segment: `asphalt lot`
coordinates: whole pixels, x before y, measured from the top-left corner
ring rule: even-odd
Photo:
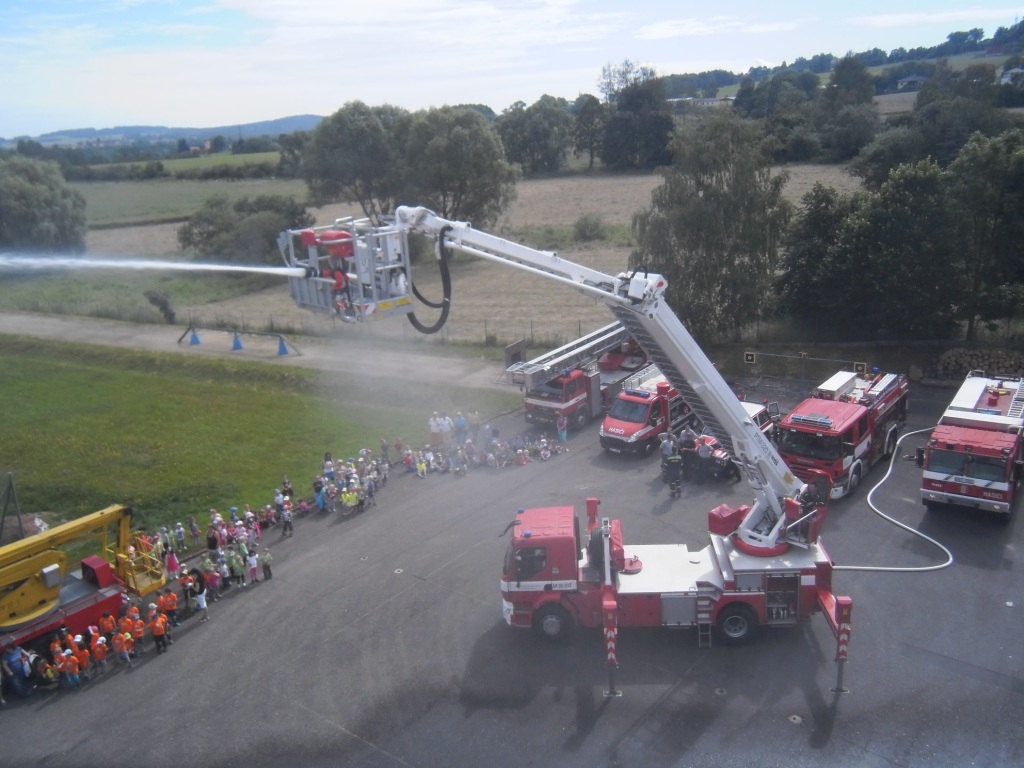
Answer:
[[[244,588],[212,605],[210,623],[187,620],[169,654],[148,657],[132,671],[118,671],[76,693],[44,692],[0,711],[0,766],[97,766],[126,761],[151,768],[166,766],[489,766],[869,766],[1015,766],[1024,764],[1024,622],[1015,520],[1007,524],[961,512],[927,512],[917,499],[918,472],[911,461],[897,460],[893,476],[874,496],[877,506],[951,547],[955,565],[932,573],[841,572],[835,589],[854,598],[852,639],[843,695],[836,696],[835,642],[820,616],[794,629],[765,631],[750,647],[699,649],[694,631],[624,630],[619,643],[618,698],[610,699],[601,635],[584,633],[564,647],[550,647],[502,624],[498,583],[505,540],[499,536],[518,507],[602,501],[602,514],[622,518],[627,542],[684,542],[696,548],[707,543],[706,512],[720,502],[742,502],[744,484],[687,486],[682,499],[671,500],[659,476],[657,458],[632,459],[602,454],[594,427],[570,439],[571,452],[542,464],[473,473],[467,478],[394,476],[375,507],[357,519],[300,518],[293,539],[266,534],[274,559],[274,580]],[[839,565],[926,566],[942,562],[942,552],[873,515],[865,504],[868,490],[885,472],[877,467],[854,497],[833,503],[822,540]],[[932,425],[949,393],[919,388],[912,393],[911,429]],[[505,434],[525,429],[520,413],[495,421]],[[902,444],[900,454],[913,454],[914,437]]]

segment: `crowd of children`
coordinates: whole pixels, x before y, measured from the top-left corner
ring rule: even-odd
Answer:
[[[401,466],[405,473],[424,478],[433,473],[463,476],[476,468],[502,468],[546,461],[567,449],[564,430],[559,430],[559,439],[518,434],[503,440],[498,430],[481,424],[474,411],[470,420],[459,414],[451,429],[442,428],[441,416],[430,421],[431,442],[416,450],[399,439],[392,445],[381,437],[378,455],[366,447],[347,459],[337,461],[329,452],[324,455],[321,470],[313,479],[310,497],[300,498],[286,475],[274,491],[273,502],[254,509],[246,503],[241,511],[232,506],[226,516],[211,508],[204,551],[202,529],[194,516],[148,535],[140,531],[128,556],[160,559],[172,587],[162,588],[144,610],[129,600],[117,618],[106,612],[97,624],[78,636],[62,630],[51,638],[48,654],[29,652],[14,646],[2,650],[4,680],[18,695],[28,695],[35,685],[53,685],[74,690],[115,666],[131,667],[150,645],[158,655],[168,651],[181,618],[196,614],[200,623],[209,620],[209,602],[216,602],[229,591],[272,579],[272,555],[261,539],[268,529],[280,526],[282,537],[294,534],[293,519],[314,510],[352,515],[376,505],[378,491],[387,486],[391,467]]]
[[[482,468],[502,468],[546,461],[568,449],[564,441],[551,439],[545,434],[537,436],[517,434],[507,439],[502,439],[498,430],[487,427],[485,433],[486,437],[475,441],[468,437],[461,443],[433,445],[429,444],[418,450],[404,446],[400,440],[395,443],[405,472],[424,479],[430,473],[464,476],[471,470]]]

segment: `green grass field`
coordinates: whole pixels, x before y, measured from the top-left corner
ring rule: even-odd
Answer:
[[[223,193],[233,200],[247,196],[251,197],[270,194],[291,196],[302,202],[306,196],[306,185],[300,180],[253,179],[237,181],[210,181],[158,180],[138,182],[74,182],[69,185],[85,196],[87,219],[90,227],[151,223],[184,219],[199,210],[207,198]]]
[[[280,158],[280,153],[275,151],[261,153],[241,154],[234,154],[227,152],[178,158],[172,158],[162,161],[166,170],[170,172],[199,170],[222,165],[227,165],[232,167],[264,163],[270,163],[276,166]]]
[[[53,521],[76,517],[115,503],[130,503],[136,511],[135,522],[147,527],[187,520],[190,514],[204,521],[207,509],[269,503],[284,473],[290,476],[298,492],[306,494],[325,450],[344,458],[367,446],[376,451],[380,437],[424,440],[428,413],[437,408],[474,408],[489,416],[517,406],[521,397],[518,392],[484,392],[446,388],[445,393],[411,388],[404,382],[374,382],[372,392],[363,388],[358,378],[250,363],[162,355],[0,336],[0,399],[0,471],[13,472],[23,513],[53,512]]]

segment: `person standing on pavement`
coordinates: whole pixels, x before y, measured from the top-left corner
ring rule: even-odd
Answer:
[[[282,523],[282,538],[286,535],[290,537],[293,536],[293,524],[291,507],[284,509],[281,515]]]
[[[105,611],[99,620],[98,625],[101,635],[106,639],[108,643],[116,628],[116,621],[111,614],[110,611]]]
[[[441,442],[440,446],[445,451],[450,450],[452,443],[454,427],[453,420],[448,416],[447,412],[443,412],[438,423],[441,435]]]
[[[682,476],[684,481],[688,482],[694,479],[696,472],[697,456],[696,449],[697,433],[688,425],[678,438],[678,442],[682,458]]]
[[[153,640],[158,655],[168,650],[167,641],[167,628],[166,624],[167,620],[165,616],[157,610],[152,610],[148,624]]]
[[[667,459],[674,453],[674,443],[669,433],[662,433],[660,436],[661,441],[660,448],[663,466],[667,463]]]
[[[181,627],[180,623],[177,616],[178,597],[169,587],[160,594],[157,603],[159,610],[165,614],[168,620],[170,627]]]
[[[92,657],[97,675],[104,674],[107,667],[106,657],[108,650],[106,637],[101,636],[94,638],[91,648]]]
[[[189,572],[193,575],[196,593],[197,607],[201,615],[199,621],[200,623],[204,623],[209,620],[206,579],[204,574],[196,569]]]
[[[264,580],[268,581],[272,579],[272,570],[271,566],[272,558],[270,551],[267,549],[263,549],[259,554],[259,561],[262,567]]]
[[[666,471],[666,476],[669,482],[670,490],[670,498],[675,498],[681,496],[681,482],[682,464],[683,458],[679,450],[673,445],[671,453],[664,459]],[[671,444],[671,441],[666,439],[665,444]]]
[[[22,649],[13,642],[8,642],[0,657],[0,667],[3,679],[8,681],[11,689],[19,698],[26,698],[31,695],[32,689],[26,673],[24,655]]]
[[[428,420],[428,427],[430,435],[430,445],[435,448],[440,447],[441,435],[440,415],[435,411]]]
[[[709,441],[700,438],[697,442],[697,465],[697,480],[698,484],[703,484],[706,477],[710,475],[712,471],[712,461],[713,451]]]
[[[568,419],[563,411],[559,413],[556,419],[556,428],[561,446],[562,450],[568,451],[567,435],[568,425]]]

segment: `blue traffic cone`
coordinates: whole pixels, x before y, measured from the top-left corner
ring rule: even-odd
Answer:
[[[232,345],[232,350],[242,350],[243,346],[239,335],[235,333]]]
[[[190,345],[199,345],[200,341],[199,337],[195,329],[193,329],[191,335],[190,341]]]
[[[279,337],[279,344],[278,355],[287,355],[288,351],[287,346],[283,337]]]

